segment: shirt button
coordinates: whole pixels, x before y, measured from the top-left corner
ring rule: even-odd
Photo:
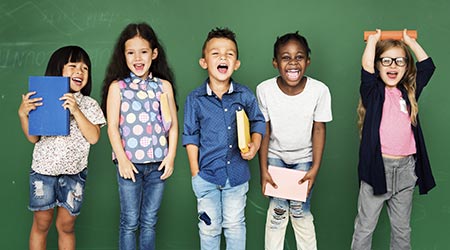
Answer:
[[[223,110],[226,112],[229,110],[226,108]]]
[[[227,161],[227,164],[230,164],[230,161]]]
[[[229,145],[229,148],[232,148],[232,145]]]
[[[231,126],[228,126],[228,130],[232,129],[231,128]]]

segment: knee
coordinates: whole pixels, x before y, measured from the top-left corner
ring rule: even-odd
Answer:
[[[44,219],[42,219],[34,218],[33,224],[35,229],[38,231],[42,233],[47,233],[49,230],[52,220]]]
[[[304,218],[305,216],[305,211],[304,211],[301,203],[295,203],[297,204],[292,204],[290,207],[291,215],[293,219],[295,219]]]
[[[212,236],[220,235],[222,230],[222,224],[223,224],[221,220],[215,219],[210,218],[208,214],[206,212],[202,212],[198,217],[199,221],[199,229],[202,234]]]
[[[269,211],[269,217],[268,224],[270,227],[270,228],[274,229],[278,228],[285,223],[286,219],[287,221],[288,212],[286,209],[282,208],[273,208],[273,209]]]
[[[56,225],[57,230],[59,234],[73,234],[74,232],[75,223],[75,219],[71,219],[73,220],[57,220]]]
[[[65,212],[60,210],[58,213],[56,221],[56,226],[58,233],[69,234],[75,233],[74,232],[74,231],[76,216],[73,216]]]

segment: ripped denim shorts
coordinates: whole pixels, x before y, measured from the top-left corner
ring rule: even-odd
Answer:
[[[84,170],[77,174],[73,175],[61,175],[55,176],[43,175],[31,170],[29,178],[29,188],[30,200],[28,208],[32,211],[41,211],[51,209],[57,206],[64,207],[69,211],[71,215],[76,216],[79,214],[83,200],[85,184],[88,171],[86,167]]]

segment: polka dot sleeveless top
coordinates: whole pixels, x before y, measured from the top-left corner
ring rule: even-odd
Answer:
[[[129,78],[119,81],[119,87],[121,91],[121,101],[119,127],[123,146],[128,159],[135,163],[145,163],[162,161],[167,154],[168,149],[167,132],[164,128],[161,116],[160,105],[160,94],[163,93],[161,80],[150,75],[145,81],[131,73]]]

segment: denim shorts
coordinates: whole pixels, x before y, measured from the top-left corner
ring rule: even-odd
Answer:
[[[52,176],[40,174],[32,170],[30,171],[29,186],[29,190],[30,200],[28,208],[32,211],[39,211],[48,210],[58,206],[66,208],[71,215],[75,216],[79,214],[83,200],[84,189],[88,171],[86,167],[84,170],[77,174],[73,175],[66,175]]]

